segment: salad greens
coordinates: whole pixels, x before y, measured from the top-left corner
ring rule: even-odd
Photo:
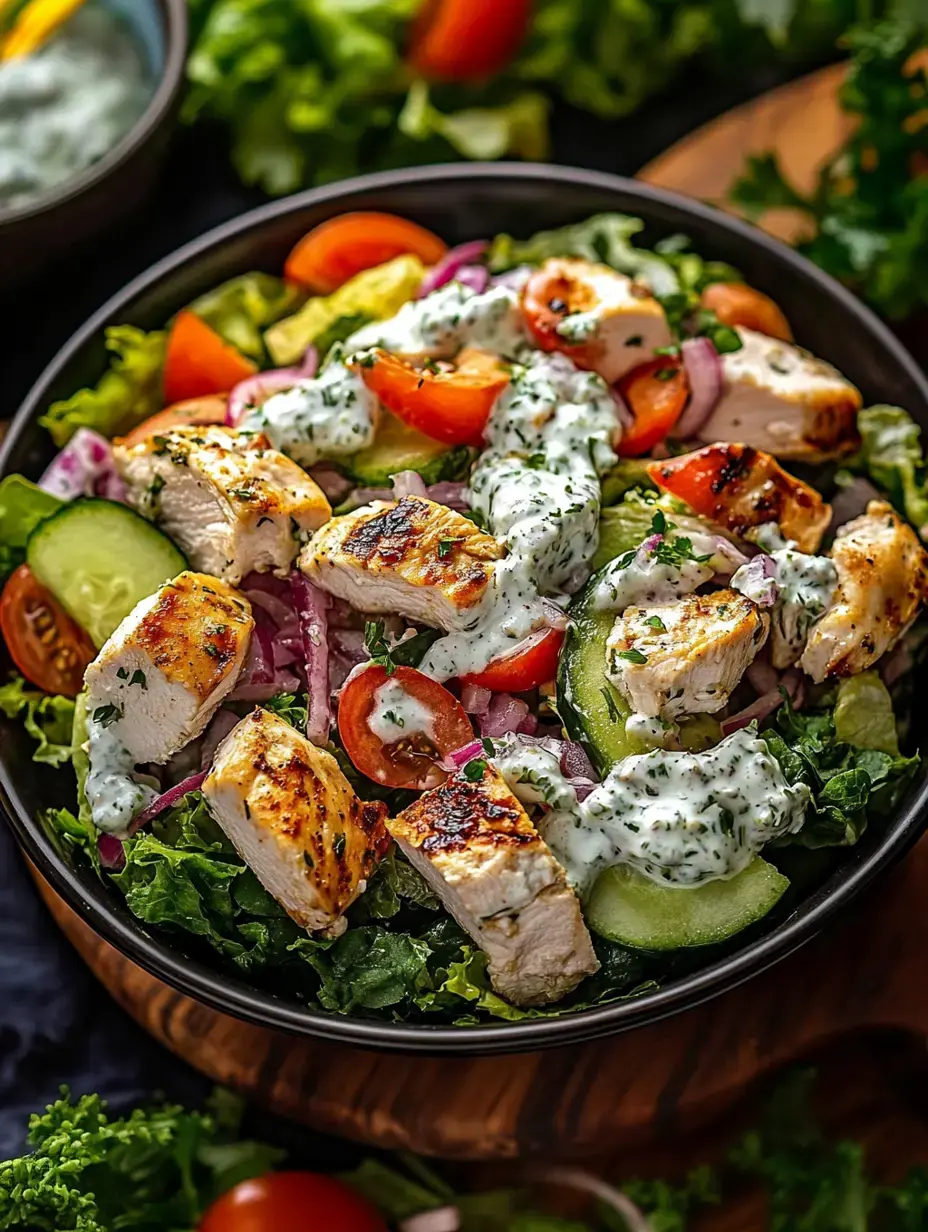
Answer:
[[[924,68],[910,64],[912,55],[925,47],[928,25],[914,4],[908,10],[913,19],[856,26],[843,37],[841,45],[852,53],[850,72],[840,92],[841,107],[857,121],[849,138],[824,166],[811,193],[801,193],[786,177],[774,152],[749,158],[744,173],[730,189],[731,200],[756,220],[769,209],[784,207],[800,210],[813,233],[797,245],[801,252],[862,295],[876,309],[890,318],[904,318],[928,303],[928,176],[919,173],[920,161],[928,157],[928,76]],[[901,16],[907,12],[905,5],[897,6]]]
[[[893,504],[915,527],[923,538],[928,534],[928,486],[926,482],[925,456],[921,440],[921,429],[907,412],[898,407],[879,405],[860,412],[857,420],[861,438],[860,467]]]
[[[26,542],[30,533],[39,523],[62,507],[64,502],[57,497],[45,492],[29,480],[18,474],[11,474],[0,481],[0,581],[4,581],[8,575],[24,561]]]
[[[190,1232],[212,1200],[240,1181],[292,1162],[273,1145],[241,1138],[242,1102],[228,1091],[215,1090],[204,1113],[156,1103],[119,1118],[108,1116],[104,1102],[92,1094],[75,1099],[62,1087],[61,1098],[30,1119],[27,1142],[31,1152],[0,1164],[0,1230],[24,1228],[42,1232]],[[894,1185],[881,1184],[870,1174],[862,1145],[826,1135],[809,1112],[814,1073],[796,1070],[783,1081],[753,1127],[743,1135],[717,1166],[697,1166],[680,1181],[653,1179],[625,1181],[622,1188],[657,1232],[688,1232],[703,1211],[723,1207],[748,1181],[761,1185],[766,1200],[769,1232],[916,1232],[928,1217],[928,1171],[914,1167]],[[604,1205],[583,1221],[542,1212],[525,1188],[504,1187],[482,1192],[460,1192],[431,1166],[412,1156],[369,1158],[340,1178],[370,1201],[391,1224],[450,1205],[458,1209],[461,1232],[589,1232],[626,1227],[616,1211]]]
[[[72,749],[72,728],[75,704],[72,699],[58,695],[49,695],[28,686],[24,679],[17,675],[0,687],[0,711],[9,719],[18,719],[23,722],[27,733],[38,743],[31,759],[38,763],[58,766],[70,762]]]

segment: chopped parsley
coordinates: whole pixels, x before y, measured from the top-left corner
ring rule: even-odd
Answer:
[[[129,686],[140,685],[143,690],[147,690],[147,680],[144,672],[140,669],[136,669],[129,680]]]
[[[440,559],[446,559],[452,552],[454,545],[462,541],[453,537],[448,539],[443,539],[439,541],[437,554]]]
[[[625,660],[633,664],[642,665],[648,663],[648,657],[636,648],[632,648],[618,652],[617,657]]]
[[[212,657],[216,658],[220,657],[221,653],[222,653],[219,647],[212,643],[205,643],[204,648],[205,652]]]
[[[481,739],[482,746],[487,755],[491,757],[494,756],[496,751],[492,739],[485,737]]]
[[[666,626],[661,618],[655,614],[645,620],[644,624],[660,632],[666,632]]]
[[[107,728],[121,718],[124,712],[122,708],[114,704],[108,704],[97,708],[92,712],[92,720],[103,728]]]
[[[466,780],[470,782],[477,782],[481,781],[487,768],[487,764],[485,760],[478,758],[467,762],[463,768],[463,774]]]
[[[257,499],[257,494],[253,491],[247,488],[237,488],[233,489],[229,489],[229,494],[236,497],[241,500],[248,502]]]
[[[385,642],[384,621],[367,621],[365,625],[365,645],[372,663],[382,667],[389,676],[395,671],[396,665],[390,646]]]

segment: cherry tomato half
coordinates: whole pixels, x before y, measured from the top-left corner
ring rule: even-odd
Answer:
[[[618,384],[618,390],[633,418],[632,426],[624,430],[617,452],[624,457],[637,457],[646,454],[659,442],[664,440],[682,413],[688,399],[689,387],[680,358],[658,356],[628,373]]]
[[[177,314],[169,334],[166,348],[163,381],[165,399],[168,405],[206,395],[228,393],[236,384],[257,372],[257,366],[190,310],[184,310]]]
[[[339,216],[314,228],[295,245],[285,262],[285,277],[316,294],[329,294],[357,274],[405,254],[417,255],[425,265],[435,265],[448,249],[445,243],[430,231],[410,221],[394,215],[375,212],[354,212]]]
[[[517,645],[511,653],[490,663],[484,671],[466,675],[461,678],[463,682],[498,692],[522,692],[536,687],[556,677],[560,650],[564,639],[564,632],[559,629],[548,628],[539,630]]]
[[[375,1208],[347,1185],[329,1176],[307,1172],[278,1172],[241,1182],[223,1195],[209,1207],[198,1225],[198,1232],[387,1232],[387,1225]]]
[[[0,629],[14,663],[25,678],[46,692],[74,697],[81,691],[85,667],[96,657],[96,650],[90,638],[64,610],[49,590],[40,584],[28,566],[24,564],[17,568],[7,581],[0,598]]]
[[[420,368],[398,356],[377,350],[358,368],[364,382],[388,409],[409,425],[435,439],[451,445],[480,445],[483,431],[497,398],[509,381],[509,374],[496,357],[469,347],[459,355],[455,366],[447,365],[442,368]]]
[[[338,719],[339,734],[346,752],[357,769],[373,780],[388,786],[425,790],[443,782],[447,775],[436,763],[449,753],[463,746],[473,739],[472,727],[459,701],[439,683],[413,668],[398,665],[390,676],[382,666],[373,665],[352,678],[343,689],[339,700]],[[385,744],[371,729],[370,720],[375,704],[374,694],[389,680],[398,684],[406,694],[426,708],[430,715],[429,734],[411,732],[410,736]]]
[[[151,416],[138,425],[117,442],[124,447],[141,443],[153,435],[166,433],[175,428],[188,426],[224,424],[228,400],[226,394],[211,394],[178,402]]]
[[[517,52],[526,34],[531,16],[532,0],[427,0],[414,24],[408,58],[411,65],[425,77],[462,81],[488,78],[504,69]]]
[[[763,293],[743,283],[719,282],[709,284],[701,294],[701,306],[713,311],[722,323],[731,327],[739,326],[759,332],[784,341],[792,341],[792,331],[785,316],[775,301]]]

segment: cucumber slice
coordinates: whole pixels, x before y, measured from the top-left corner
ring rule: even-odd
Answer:
[[[371,444],[352,456],[345,464],[345,470],[360,486],[371,487],[389,486],[391,476],[405,470],[416,471],[427,485],[458,477],[465,471],[471,452],[465,447],[450,448],[409,426],[392,414],[384,413]]]
[[[29,536],[25,559],[40,582],[47,586],[75,620],[85,629],[99,648],[136,604],[186,568],[186,558],[164,534],[127,506],[101,499],[78,499],[42,523]]]
[[[780,899],[790,883],[776,868],[759,857],[755,857],[744,870],[729,880],[708,882],[692,889],[660,885],[628,866],[615,866],[602,872],[596,881],[585,909],[588,925],[599,935],[633,948],[655,951],[665,951],[713,944],[725,940],[766,915]]]

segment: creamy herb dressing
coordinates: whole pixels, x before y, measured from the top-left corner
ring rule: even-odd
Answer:
[[[261,430],[268,436],[273,446],[307,468],[321,458],[334,459],[350,455],[371,444],[379,415],[379,401],[369,390],[356,370],[339,361],[328,363],[317,377],[299,382],[290,389],[273,395],[260,406],[244,415],[238,427],[247,430]]]
[[[423,735],[434,742],[433,713],[427,706],[406,692],[399,681],[390,678],[375,691],[373,699],[374,706],[366,722],[374,735],[385,744],[392,744],[415,735]]]
[[[110,151],[140,117],[151,94],[153,85],[139,50],[117,16],[94,4],[89,4],[70,19],[46,44],[30,55],[14,57],[0,64],[0,209],[22,205],[79,174]]]
[[[135,766],[132,756],[122,745],[112,728],[94,720],[90,712],[87,720],[89,769],[85,784],[85,793],[95,826],[103,832],[124,834],[135,814],[148,805],[157,793],[136,777]]]
[[[596,585],[593,603],[598,611],[620,613],[631,605],[645,607],[651,604],[666,603],[693,592],[713,576],[715,568],[711,560],[702,562],[694,559],[684,559],[674,564],[659,559],[657,545],[649,546],[651,540],[646,540],[634,554],[627,553],[605,567]],[[694,556],[712,555],[716,545],[712,537],[688,534]]]
[[[838,580],[836,567],[830,558],[800,552],[795,542],[781,540],[785,545],[770,551],[772,578],[776,583],[778,594],[772,609],[772,632],[774,667],[785,667],[795,662],[804,648],[811,628],[831,606]],[[750,562],[734,573],[731,585],[749,598],[760,601],[757,596],[758,587],[763,585],[752,565],[756,562]],[[767,542],[773,542],[773,536],[767,535]]]

